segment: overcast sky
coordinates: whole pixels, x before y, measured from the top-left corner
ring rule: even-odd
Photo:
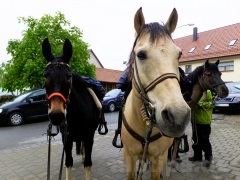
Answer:
[[[153,22],[161,22],[165,23],[173,9],[176,8],[179,17],[177,27],[181,27],[176,29],[172,36],[175,38],[191,35],[194,27],[198,27],[198,32],[201,32],[233,24],[240,22],[240,11],[239,0],[0,0],[0,10],[1,14],[0,19],[1,24],[0,33],[1,38],[0,45],[0,62],[7,62],[11,57],[6,52],[7,43],[11,39],[21,39],[21,33],[25,28],[22,24],[18,24],[17,17],[22,16],[26,17],[31,16],[35,18],[40,18],[45,14],[55,15],[56,12],[59,11],[65,14],[66,19],[70,21],[71,25],[79,27],[83,32],[83,40],[88,43],[105,68],[120,70],[126,69],[122,61],[127,61],[134,41],[134,29],[133,20],[135,13],[142,6],[146,23]],[[194,24],[194,26],[183,26],[187,24]]]

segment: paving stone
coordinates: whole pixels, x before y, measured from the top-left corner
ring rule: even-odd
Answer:
[[[220,120],[212,123],[212,131],[210,140],[212,144],[213,152],[213,164],[208,168],[202,166],[202,162],[190,162],[187,158],[193,155],[191,137],[191,126],[190,123],[186,130],[188,137],[190,149],[189,152],[180,154],[183,163],[176,164],[176,169],[172,169],[171,180],[203,180],[207,179],[212,180],[219,179],[231,179],[240,180],[240,125],[233,125],[225,124],[225,119],[230,117],[225,115],[224,120]],[[47,151],[48,145],[47,142],[31,146],[8,150],[7,149],[0,152],[0,180],[39,180],[46,179],[47,175]],[[116,180],[127,179],[122,150],[112,146],[112,139],[114,135],[114,132],[109,132],[107,136],[95,135],[92,156],[92,160],[93,164],[92,169],[92,180]],[[62,149],[62,145],[60,141],[52,141],[51,166],[51,179],[58,179],[59,168]],[[85,179],[85,174],[81,156],[75,156],[75,147],[73,147],[73,158],[74,162],[72,170],[72,180]],[[143,180],[150,179],[150,171],[144,170]],[[165,166],[162,174],[165,180],[169,171],[169,167]],[[65,168],[63,168],[62,179],[65,179]],[[117,125],[112,127],[113,131]]]

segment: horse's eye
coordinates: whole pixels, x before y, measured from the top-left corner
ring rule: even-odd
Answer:
[[[143,60],[147,58],[147,56],[146,52],[142,51],[141,51],[137,53],[137,58],[138,56],[139,60]]]
[[[213,75],[209,73],[205,74],[209,77],[211,77]]]

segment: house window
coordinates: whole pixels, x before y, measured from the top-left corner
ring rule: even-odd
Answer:
[[[192,65],[186,65],[185,68],[185,73],[188,74],[192,72]]]
[[[188,53],[192,53],[196,48],[197,47],[194,47],[190,49]]]
[[[208,44],[205,48],[204,50],[208,50],[211,46],[213,44]]]
[[[231,62],[227,62],[219,63],[218,67],[219,71],[224,72],[230,71],[234,71],[234,62],[233,61]]]
[[[231,43],[230,41],[229,46],[232,46],[236,43],[237,39],[233,39],[235,40],[231,40]]]

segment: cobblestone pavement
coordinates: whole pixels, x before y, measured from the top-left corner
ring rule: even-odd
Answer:
[[[240,180],[240,120],[239,115],[226,115],[214,114],[213,119],[212,128],[211,141],[213,149],[213,164],[208,168],[203,167],[201,162],[189,162],[187,157],[192,156],[193,152],[191,148],[191,143],[190,139],[191,135],[191,129],[190,124],[187,128],[186,133],[188,136],[190,148],[189,152],[185,154],[180,154],[183,162],[175,165],[177,170],[174,169],[172,173],[171,180],[225,180],[229,179],[234,180]],[[47,168],[47,151],[48,145],[47,142],[44,144],[37,144],[33,146],[15,149],[0,151],[0,180],[46,180]],[[113,132],[109,132],[106,136],[95,135],[95,143],[93,148],[92,159],[93,163],[92,170],[92,180],[117,180],[126,179],[126,174],[123,160],[122,151],[112,146]],[[51,179],[57,180],[58,178],[62,146],[61,141],[52,141],[51,166]],[[83,165],[81,161],[81,157],[74,155],[74,162],[72,176],[73,176],[72,180],[80,180],[84,179],[84,172]],[[166,176],[169,171],[169,167],[167,165],[163,171],[164,180],[167,180]],[[150,175],[149,171],[144,171],[143,180],[150,179]],[[108,129],[114,130],[117,125],[115,124]],[[65,179],[65,170],[63,169],[63,179]]]

